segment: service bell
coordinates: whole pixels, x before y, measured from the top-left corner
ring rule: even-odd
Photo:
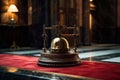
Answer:
[[[54,38],[51,43],[51,46],[49,52],[44,51],[43,54],[42,52],[38,62],[38,65],[47,66],[59,67],[66,66],[70,66],[77,65],[81,63],[80,59],[78,55],[79,54],[75,52],[77,51],[72,52],[70,51],[69,42],[63,37],[59,36],[59,37]]]

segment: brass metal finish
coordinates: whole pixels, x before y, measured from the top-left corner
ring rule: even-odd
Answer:
[[[63,53],[67,53],[69,49],[69,45],[67,41],[64,37],[58,37],[54,39],[53,39],[51,43],[51,53],[56,53],[58,54],[61,53],[59,54]]]
[[[47,66],[57,67],[61,67],[72,66],[80,64],[81,62],[78,56],[79,55],[72,53],[74,54],[49,54],[45,53],[47,54],[41,54],[41,56],[39,60],[38,65]]]
[[[41,53],[38,63],[38,65],[47,66],[57,67],[70,66],[77,65],[81,63],[81,61],[76,50],[76,46],[75,49],[72,53],[70,50],[69,44],[67,40],[68,39],[63,38],[65,37],[60,36],[55,38],[54,38],[51,43],[50,51],[49,52],[45,51],[42,53]],[[45,46],[44,47],[45,49]]]

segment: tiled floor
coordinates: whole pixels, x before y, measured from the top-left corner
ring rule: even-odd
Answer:
[[[79,56],[81,59],[82,60],[96,61],[100,61],[113,62],[120,63],[120,45],[112,44],[95,44],[97,45],[87,46],[80,46],[78,49]],[[42,50],[38,49],[34,49],[30,48],[32,49],[25,49],[13,50],[15,51],[11,50],[6,50],[8,51],[4,50],[3,49],[2,53],[13,54],[23,55],[36,56],[40,56],[40,53],[42,53]]]

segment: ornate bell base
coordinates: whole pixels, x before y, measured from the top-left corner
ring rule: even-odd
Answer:
[[[38,62],[38,65],[43,66],[57,67],[66,67],[64,66],[68,67],[66,66],[72,66],[81,64],[80,57],[79,59],[78,54],[51,54],[43,53],[43,55],[42,53]]]

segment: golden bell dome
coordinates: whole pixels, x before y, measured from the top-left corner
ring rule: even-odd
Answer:
[[[69,48],[69,44],[67,40],[63,37],[57,37],[53,39],[51,43],[51,52],[54,53],[64,53],[68,52]]]

